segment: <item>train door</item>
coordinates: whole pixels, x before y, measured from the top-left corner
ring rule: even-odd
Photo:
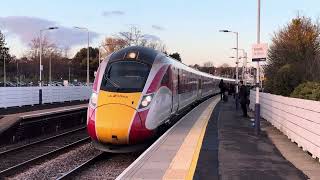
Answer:
[[[171,73],[172,71],[171,75],[172,81],[171,80],[172,86],[172,114],[176,113],[178,111],[179,105],[179,93],[178,95],[179,91],[179,69],[175,67],[171,67]]]
[[[198,76],[198,94],[197,95],[198,99],[201,99],[202,95],[202,81],[201,76]]]

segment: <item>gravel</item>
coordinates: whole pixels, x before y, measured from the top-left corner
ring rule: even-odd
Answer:
[[[50,179],[55,179],[62,176],[64,173],[68,172],[84,162],[100,153],[101,151],[95,149],[91,143],[89,143],[70,151],[44,163],[34,166],[26,171],[9,178],[12,179]],[[105,158],[99,161],[87,169],[86,169],[74,178],[77,179],[114,179],[140,155],[140,153],[118,154],[114,154],[106,153]]]
[[[125,170],[140,154],[141,153],[131,153],[127,154],[107,154],[105,159],[98,162],[90,167],[80,174],[73,178],[76,179],[91,179],[89,180],[96,179],[100,179],[113,180]]]
[[[99,151],[93,148],[93,146],[89,143],[70,151],[44,163],[35,166],[22,173],[18,174],[13,177],[10,177],[10,179],[55,179],[60,176],[64,173],[69,171],[71,170],[80,164],[85,162],[88,159],[94,156],[99,153]]]
[[[37,144],[29,146],[19,150],[12,152],[10,152],[0,156],[0,170],[3,170],[23,162],[27,161],[31,159],[47,153],[54,150],[58,149],[66,145],[70,144],[79,140],[87,137],[85,130],[81,130],[73,133],[72,134],[68,134],[62,137],[57,138]]]

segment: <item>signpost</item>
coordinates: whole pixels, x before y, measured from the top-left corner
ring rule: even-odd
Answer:
[[[268,48],[268,44],[266,43],[262,43],[260,44],[256,44],[252,45],[252,62],[262,61],[266,61]]]

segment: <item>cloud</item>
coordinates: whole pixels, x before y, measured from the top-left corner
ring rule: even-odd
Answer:
[[[38,37],[40,33],[40,29],[44,29],[49,27],[56,26],[60,29],[43,32],[48,38],[59,46],[64,46],[64,47],[77,45],[86,43],[87,41],[86,35],[83,31],[69,27],[61,26],[57,22],[39,18],[23,16],[11,16],[7,17],[0,17],[0,28],[6,31],[6,34],[10,36],[15,36],[19,38],[24,44],[28,44],[33,38]],[[90,31],[90,41],[99,36],[97,32]]]
[[[108,17],[109,16],[120,16],[125,14],[125,12],[117,10],[113,11],[104,11],[102,14],[102,16]]]
[[[166,29],[165,28],[161,26],[157,25],[152,25],[152,28],[156,30],[162,31]]]
[[[158,36],[149,34],[144,34],[143,37],[144,39],[152,41],[161,41],[161,40]]]

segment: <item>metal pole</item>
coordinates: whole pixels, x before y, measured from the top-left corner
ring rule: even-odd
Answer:
[[[247,57],[246,58],[247,55],[244,49],[239,49],[242,50],[243,56],[244,57],[240,57],[243,59],[242,69],[242,73],[241,71],[242,75],[240,76],[243,78],[240,78],[244,81],[244,85],[245,83],[244,79],[246,78],[244,78],[245,70],[246,59]]]
[[[50,53],[49,66],[49,84],[51,85],[52,78],[51,73],[51,64],[52,56],[52,52]]]
[[[87,29],[88,36],[87,43],[87,86],[89,86],[89,30]]]
[[[68,77],[69,83],[71,82],[71,78],[70,67],[70,63],[69,66],[69,79]]]
[[[98,49],[99,54],[98,57],[99,66],[100,66],[101,54],[100,50],[101,46],[99,46]]]
[[[42,84],[42,69],[43,71],[42,64],[42,48],[43,50],[42,45],[42,32],[47,30],[51,30],[58,29],[58,27],[48,27],[50,28],[42,29],[40,31],[40,40],[39,38],[40,44],[40,61],[39,65],[40,63],[39,70],[40,68],[39,75],[39,82],[40,80],[39,85],[41,88]]]
[[[18,64],[18,60],[16,58],[16,62],[17,72],[16,71],[17,75],[16,73],[17,86],[19,86],[19,76],[18,78],[19,74],[18,69],[19,69]]]
[[[42,83],[42,30],[40,30],[40,39],[39,37],[40,45],[40,61],[39,65],[40,63],[39,68],[39,84],[40,88],[42,85],[41,81]]]
[[[242,72],[241,77],[242,81],[244,81],[244,64],[245,58],[244,58],[242,67],[242,71],[241,74]]]
[[[238,94],[239,94],[239,90],[238,83],[239,85],[238,68],[239,60],[238,53],[239,49],[238,51],[238,43],[239,37],[238,32],[235,32],[236,36],[236,108],[238,111],[238,106],[239,102],[238,104],[239,99]]]
[[[259,91],[260,73],[260,68],[259,61],[257,61],[257,66],[256,83],[256,95],[255,112],[255,134],[258,135],[260,134],[260,110],[259,95]],[[257,25],[257,44],[260,44],[260,8],[261,2],[262,1],[258,0],[258,4]]]
[[[6,64],[5,57],[6,59],[6,54],[3,54],[4,66],[4,87],[6,87]]]
[[[244,75],[247,75],[247,53],[245,53],[245,56],[243,66],[244,67],[243,71],[243,75],[244,85],[246,85],[246,76]]]

